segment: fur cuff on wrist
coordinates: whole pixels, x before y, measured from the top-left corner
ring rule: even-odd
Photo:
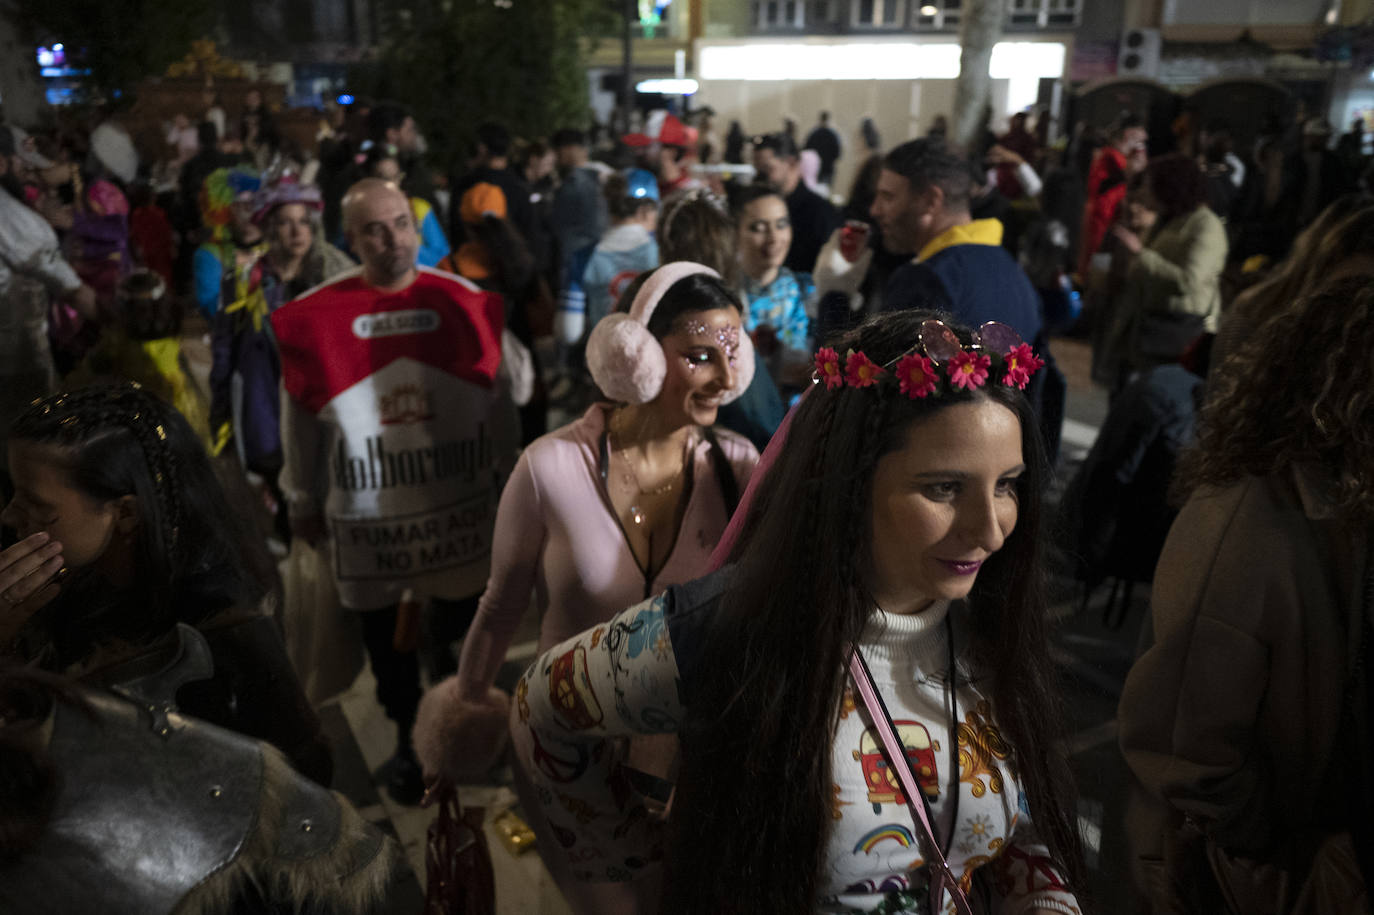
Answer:
[[[495,765],[504,751],[508,738],[509,695],[493,686],[482,699],[461,698],[458,680],[455,676],[446,679],[427,692],[421,700],[412,734],[415,752],[422,766],[427,781],[439,775],[455,784],[481,777]]]

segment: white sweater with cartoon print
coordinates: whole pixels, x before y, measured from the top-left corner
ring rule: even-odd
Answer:
[[[1034,830],[1004,742],[977,682],[960,666],[952,737],[949,698],[949,632],[959,645],[959,618],[946,622],[950,604],[939,603],[917,616],[898,616],[877,611],[860,646],[927,798],[951,868],[961,880],[975,912],[1014,915],[1040,910],[1078,915],[1079,906]],[[678,670],[663,606],[669,595],[660,595],[550,650],[535,662],[518,684],[512,714],[512,737],[577,878],[593,882],[631,879],[659,838],[652,823],[630,817],[605,790],[616,754],[596,751],[604,738],[675,730],[683,715],[677,687]],[[921,895],[917,876],[924,854],[919,828],[894,774],[890,773],[866,710],[852,689],[846,691],[833,749],[834,823],[818,907],[823,912],[867,912],[886,901],[888,912],[917,912]]]

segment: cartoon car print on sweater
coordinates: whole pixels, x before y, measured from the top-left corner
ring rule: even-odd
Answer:
[[[874,729],[870,728],[863,733],[859,749],[852,751],[853,758],[861,764],[868,793],[867,797],[875,813],[881,813],[881,804],[907,804],[897,773],[892,770],[883,754],[880,739]],[[893,722],[905,749],[907,758],[924,794],[933,802],[938,800],[940,787],[935,755],[940,749],[939,742],[932,742],[927,728],[919,722],[908,720],[898,720]]]
[[[584,730],[599,725],[603,720],[603,712],[593,691],[588,673],[586,648],[579,644],[553,661],[549,676],[550,701],[564,722],[573,730]]]

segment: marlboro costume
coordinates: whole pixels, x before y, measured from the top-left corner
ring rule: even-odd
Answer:
[[[485,583],[496,504],[496,466],[511,436],[498,387],[503,319],[502,299],[452,275],[421,267],[413,284],[392,294],[367,285],[360,269],[308,292],[270,316],[282,355],[284,471],[282,484],[295,512],[325,516],[333,566],[343,604],[353,609],[374,609],[397,604],[404,590],[455,600],[479,592]]]

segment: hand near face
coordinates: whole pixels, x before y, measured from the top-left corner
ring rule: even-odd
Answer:
[[[33,614],[54,599],[61,590],[55,579],[64,566],[61,544],[52,540],[47,532],[39,532],[28,537],[0,553],[0,644],[7,643]]]
[[[985,158],[987,163],[991,165],[1004,165],[1018,166],[1025,161],[1019,154],[1002,146],[994,144],[988,151]]]
[[[1128,200],[1124,220],[1124,226],[1138,235],[1144,235],[1155,225],[1158,215],[1155,211],[1140,203]]]
[[[63,203],[54,196],[46,195],[39,199],[35,207],[48,223],[56,229],[65,231],[71,228],[74,223],[73,206]]]
[[[1140,237],[1134,232],[1122,225],[1118,224],[1112,227],[1112,231],[1115,236],[1127,250],[1134,254],[1139,254],[1143,247]]]

